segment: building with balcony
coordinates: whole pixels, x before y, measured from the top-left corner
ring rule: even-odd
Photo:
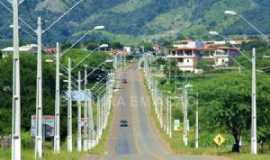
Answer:
[[[186,40],[185,41],[181,41],[176,43],[170,50],[168,55],[165,57],[169,60],[176,60],[177,64],[177,65],[181,71],[188,72],[200,72],[197,68],[198,61],[202,59],[206,59],[210,61],[213,61],[214,63],[213,67],[228,67],[231,61],[234,57],[239,55],[239,49],[234,47],[228,47],[226,46],[226,42],[217,42],[219,41],[212,43],[200,41]]]
[[[172,49],[170,49],[169,54],[165,57],[169,60],[176,60],[177,64],[177,65],[181,71],[196,72],[196,69],[197,63],[201,56],[201,51],[203,48],[203,42],[199,41],[185,40],[187,41],[181,41],[174,45]]]

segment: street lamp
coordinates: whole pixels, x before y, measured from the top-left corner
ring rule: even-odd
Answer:
[[[108,48],[110,46],[107,44],[103,44],[98,47],[100,48]]]
[[[231,10],[228,10],[224,11],[225,16],[226,15],[233,16],[237,16],[245,22],[258,33],[261,35],[266,42],[269,42],[269,40],[266,34],[263,33],[263,32],[250,22],[243,16],[235,11]]]
[[[96,31],[105,29],[105,27],[103,26],[95,26],[95,27],[89,30],[84,34],[76,41],[70,46],[72,47],[70,47],[64,51],[62,55],[60,56],[62,56],[72,49],[73,48],[79,43],[90,33],[94,31]]]
[[[105,26],[96,26],[95,25],[94,30],[101,30],[105,29]]]
[[[54,60],[52,59],[46,59],[45,62],[48,63],[54,63]]]
[[[236,16],[237,14],[238,13],[232,10],[227,10],[223,12],[225,13],[223,14],[229,15]]]
[[[209,31],[208,33],[211,35],[218,36],[220,34],[216,31]]]
[[[71,70],[73,71],[73,70],[81,65],[91,54],[89,54],[87,55],[80,60]],[[100,46],[99,46],[92,51],[93,52],[97,50],[102,47],[102,45]],[[103,44],[103,46],[104,48],[105,44]],[[107,45],[108,44],[106,44],[106,45]],[[99,67],[99,66],[98,65],[98,67]]]

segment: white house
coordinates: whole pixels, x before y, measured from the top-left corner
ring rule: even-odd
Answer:
[[[183,71],[196,72],[196,68],[198,60],[200,56],[201,49],[203,49],[203,42],[199,41],[185,40],[187,41],[181,41],[174,45],[173,46],[173,50],[172,48],[167,56],[167,59],[174,59],[177,61],[177,65],[179,68],[179,69]]]
[[[227,54],[227,52],[223,50],[218,49],[218,50],[215,51],[213,56],[214,58],[215,66],[227,66],[229,65],[230,57],[229,59],[229,54]]]
[[[123,50],[129,54],[131,54],[132,50],[132,48],[128,46],[124,46]]]

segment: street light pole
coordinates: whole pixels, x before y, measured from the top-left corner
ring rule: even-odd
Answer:
[[[186,147],[188,144],[188,121],[187,117],[188,113],[187,114],[188,101],[187,88],[185,85],[184,89],[184,93],[183,104],[183,114],[184,114],[183,118],[184,130],[183,137],[183,141]]]
[[[98,95],[97,102],[97,144],[99,142],[100,134],[100,109],[101,107],[100,98]]]
[[[160,110],[161,124],[161,128],[164,128],[164,113],[163,115],[164,111],[164,97],[162,93],[161,92],[160,102],[161,100],[160,105]]]
[[[199,101],[198,97],[199,99],[198,93],[197,91],[196,100],[196,124],[195,139],[195,148],[198,149],[199,145],[199,114],[198,109]]]
[[[43,158],[42,157],[42,142],[43,138],[42,134],[43,134],[42,128],[43,126],[43,122],[42,117],[43,119],[42,110],[42,26],[41,19],[39,16],[37,21],[38,27],[36,32],[37,36],[37,43],[38,47],[37,58],[37,84],[36,103],[36,129],[35,148],[35,157],[39,159]]]
[[[95,144],[93,143],[94,135],[94,128],[93,119],[92,104],[92,95],[89,89],[90,94],[90,98],[88,102],[88,107],[87,105],[88,109],[87,108],[88,112],[87,114],[88,118],[88,123],[87,121],[88,125],[88,148],[89,150],[92,149]]]
[[[256,110],[256,50],[257,49],[253,48],[252,59],[252,118],[251,116],[252,120],[251,137],[251,153],[253,154],[257,154],[257,127]]]
[[[21,111],[20,84],[20,70],[19,49],[19,35],[18,14],[18,0],[14,0],[12,1],[13,15],[13,25],[12,23],[13,29],[13,86],[12,107],[12,138],[11,159],[14,160],[21,160],[21,119],[20,121],[21,115]]]
[[[101,125],[101,135],[102,135],[104,127],[104,110],[106,102],[106,97],[105,99],[106,94],[105,92],[105,96],[102,97],[102,102],[105,102],[101,104],[101,110],[100,108],[101,112],[101,119],[100,117],[101,121],[100,123]]]
[[[55,97],[55,125],[54,142],[54,151],[55,153],[59,153],[60,151],[60,47],[58,42],[56,45],[56,80]]]
[[[81,138],[81,103],[82,102],[78,101],[78,111],[77,115],[78,114],[77,116],[78,120],[77,125],[78,129],[77,133],[78,131],[77,135],[78,133],[77,142],[77,148],[78,152],[81,152],[81,143],[82,145]],[[81,91],[81,73],[79,70],[78,75],[78,91]]]
[[[67,134],[68,132],[67,139],[67,150],[68,152],[72,152],[72,107],[71,90],[72,89],[71,82],[71,60],[72,59],[68,58],[68,110],[67,112],[68,116],[67,116],[68,118],[67,123],[68,129]]]
[[[88,146],[88,103],[86,100],[84,103],[84,133],[83,146],[83,150],[86,151],[87,151],[89,147]],[[87,88],[87,69],[85,66],[84,73],[84,89],[86,92]]]
[[[166,132],[168,136],[169,134],[169,106],[170,108],[169,103],[169,96],[167,96],[166,101],[166,122],[167,120],[166,125]]]
[[[169,99],[169,137],[172,138],[172,100],[170,96]]]

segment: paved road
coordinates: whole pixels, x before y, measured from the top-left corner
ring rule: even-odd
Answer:
[[[108,144],[108,154],[104,157],[100,158],[106,160],[120,160],[124,159],[131,160],[215,160],[220,159],[216,157],[190,156],[183,156],[173,155],[166,146],[165,142],[160,138],[154,125],[151,121],[150,115],[150,100],[147,94],[145,89],[142,75],[138,69],[136,65],[132,65],[126,72],[122,72],[119,76],[128,80],[128,84],[121,84],[121,88],[116,95],[114,111],[113,124]],[[128,120],[129,124],[129,127],[125,128],[119,126],[119,120]]]

